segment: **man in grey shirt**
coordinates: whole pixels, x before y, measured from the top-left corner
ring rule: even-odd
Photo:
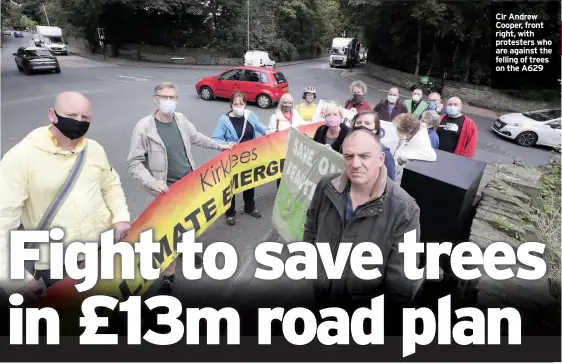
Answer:
[[[155,86],[153,100],[159,105],[158,110],[139,121],[133,131],[129,154],[126,164],[130,174],[156,198],[158,194],[168,192],[168,187],[196,169],[191,152],[191,144],[207,149],[222,150],[230,149],[235,143],[221,144],[198,132],[195,127],[183,114],[175,112],[178,98],[178,91],[176,86],[168,81]],[[176,264],[175,261],[165,270],[159,294],[172,294]],[[201,257],[196,257],[196,265],[202,265]]]

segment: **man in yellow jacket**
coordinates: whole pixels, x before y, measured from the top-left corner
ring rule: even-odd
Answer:
[[[99,241],[101,233],[113,228],[116,240],[124,237],[130,229],[130,216],[119,176],[109,163],[103,147],[95,141],[85,137],[92,117],[92,106],[87,98],[76,92],[64,92],[57,96],[54,107],[48,110],[50,125],[35,129],[20,142],[6,153],[0,164],[0,285],[8,292],[22,291],[28,298],[35,299],[37,291],[57,282],[50,279],[48,245],[39,244],[40,258],[30,270],[35,273],[27,272],[24,281],[10,280],[9,271],[10,261],[10,232],[22,225],[25,230],[35,230],[44,223],[47,210],[52,212],[50,205],[57,197],[62,186],[68,181],[69,171],[73,171],[78,158],[82,157],[83,162],[68,192],[44,230],[59,226],[66,232],[63,241],[65,245],[76,241],[85,242]]]

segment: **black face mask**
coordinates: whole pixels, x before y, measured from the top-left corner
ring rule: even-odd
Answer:
[[[90,122],[84,122],[67,117],[61,116],[55,111],[55,115],[57,116],[57,123],[53,123],[56,128],[66,137],[72,140],[75,140],[85,135],[89,128]]]
[[[282,105],[281,109],[282,109],[283,112],[290,112],[292,110],[292,106],[288,106]]]
[[[364,99],[364,95],[353,94],[353,104],[356,105],[360,104]]]
[[[374,128],[372,129],[366,127],[362,125],[358,126],[353,126],[352,131],[358,130],[361,129],[366,130],[370,132],[374,132]]]

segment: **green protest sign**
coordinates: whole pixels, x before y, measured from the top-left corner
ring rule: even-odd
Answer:
[[[317,184],[323,176],[332,173],[342,172],[343,168],[343,159],[342,155],[332,150],[332,148],[314,141],[294,128],[290,130],[283,173],[273,209],[272,217],[273,225],[281,237],[287,242],[302,241],[307,209],[311,202]]]

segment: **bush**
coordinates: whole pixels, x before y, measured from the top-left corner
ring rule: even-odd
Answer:
[[[562,239],[561,228],[561,197],[562,193],[561,184],[561,162],[556,160],[551,160],[545,168],[540,180],[541,184],[540,196],[537,200],[533,209],[533,219],[537,228],[538,234],[542,242],[546,245],[545,258],[547,265],[547,273],[551,294],[556,301],[558,306],[560,306],[561,292],[561,283],[560,279],[561,271],[561,255],[562,251],[561,244]]]

